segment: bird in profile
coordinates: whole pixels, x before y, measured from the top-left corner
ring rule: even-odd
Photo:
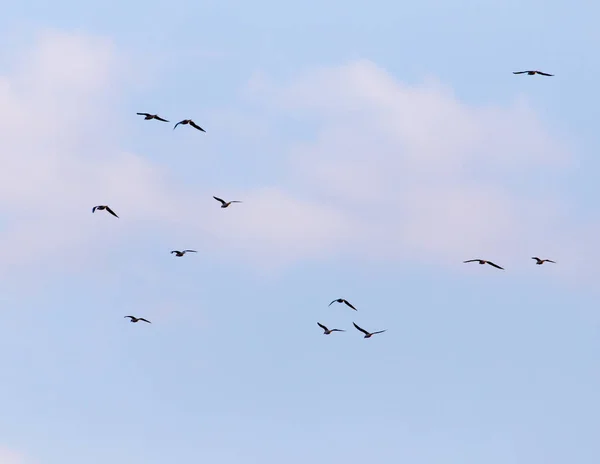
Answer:
[[[473,260],[468,260],[463,262],[463,263],[478,262],[480,265],[489,264],[489,265],[499,269],[503,270],[505,269],[501,267],[490,261],[481,259],[471,259]]]
[[[92,210],[93,214],[95,211],[96,210],[105,210],[114,216],[118,218],[119,217],[109,206],[105,205],[97,205],[99,206],[94,206]]]
[[[387,329],[371,333],[363,329],[353,322],[353,324],[357,330],[358,329],[361,332],[365,334],[364,338],[369,338],[374,335],[377,334],[385,332]]]
[[[173,250],[172,252],[171,250],[171,254],[175,254],[177,258],[178,257],[182,257],[188,252],[192,252],[196,253],[198,251],[194,250],[182,250],[184,251]]]
[[[232,203],[242,203],[242,201],[232,201],[226,202],[222,199],[215,196],[213,196],[213,198],[221,203],[221,208],[225,208],[229,207]]]
[[[173,130],[179,125],[188,125],[188,124],[197,129],[203,132],[207,132],[199,126],[193,121],[190,119],[184,119],[176,124],[173,129]]]
[[[530,258],[536,260],[536,265],[541,265],[545,262],[556,263],[555,261],[548,259],[541,259],[537,257]]]
[[[329,329],[325,326],[318,322],[316,324],[324,330],[324,334],[327,335],[331,334],[333,332],[345,332],[345,330],[339,329]]]
[[[140,321],[145,321],[143,322],[151,323],[150,321],[144,318],[139,318],[132,316],[124,316],[124,318],[130,318],[130,322],[132,323],[136,323]]]
[[[350,303],[347,300],[340,298],[332,301],[328,306],[330,306],[335,302],[339,303],[343,303],[345,304],[352,309],[356,311],[358,310]]]
[[[150,120],[154,119],[165,122],[169,122],[169,121],[160,117],[156,114],[142,113],[137,113],[137,115],[141,115],[146,117],[143,118],[146,120]]]
[[[553,76],[555,75],[546,73],[536,70],[528,70],[526,71],[513,72],[513,74],[522,74],[533,75],[537,74],[545,76]]]

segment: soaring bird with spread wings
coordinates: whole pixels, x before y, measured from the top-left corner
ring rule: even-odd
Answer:
[[[347,306],[356,311],[358,310],[350,303],[346,300],[342,298],[340,298],[332,301],[328,306],[331,306],[334,302],[346,304]]]
[[[325,326],[318,322],[316,324],[324,330],[324,334],[327,335],[331,334],[333,332],[345,332],[345,330],[337,329],[329,329]]]
[[[132,316],[124,316],[124,318],[130,318],[130,322],[135,323],[136,323],[139,321],[143,321],[148,323],[152,323],[150,321],[144,318],[139,318]]]
[[[137,115],[141,115],[146,117],[143,118],[146,120],[150,120],[154,119],[165,122],[169,122],[169,121],[160,117],[156,114],[144,113],[137,113]]]
[[[462,262],[464,263],[477,262],[481,265],[487,264],[494,267],[499,269],[503,270],[505,269],[501,267],[490,261],[481,259],[471,259],[473,260],[469,260]]]
[[[369,332],[360,327],[355,323],[353,321],[353,324],[357,330],[358,329],[361,332],[365,334],[364,338],[369,338],[374,335],[377,334],[385,332],[387,329],[375,332]]]
[[[225,208],[229,207],[232,203],[242,203],[242,201],[232,201],[226,202],[222,199],[215,196],[213,196],[213,198],[221,203],[221,208]]]
[[[553,76],[555,75],[546,73],[536,70],[526,70],[528,71],[523,71],[513,72],[513,74],[522,74],[533,75],[537,74],[545,76]]]
[[[108,206],[106,205],[101,205],[97,206],[94,206],[92,210],[93,214],[95,211],[96,210],[105,210],[114,216],[118,218],[117,214]]]
[[[541,265],[545,262],[556,263],[555,261],[548,259],[541,259],[537,257],[530,258],[536,260],[536,265]]]
[[[177,258],[178,257],[182,257],[188,252],[192,252],[196,253],[198,251],[194,250],[191,250],[187,250],[180,251],[176,250],[171,251],[171,254],[175,254]]]
[[[173,129],[173,130],[179,125],[189,125],[203,132],[207,132],[205,130],[196,124],[193,120],[189,119],[184,119],[176,124]]]

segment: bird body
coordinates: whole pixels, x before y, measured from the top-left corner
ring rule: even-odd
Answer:
[[[481,259],[471,259],[473,260],[468,260],[463,262],[463,263],[478,262],[480,265],[489,264],[489,265],[499,269],[503,270],[505,269],[501,267],[490,261]]]
[[[327,306],[331,306],[334,302],[346,304],[347,306],[356,311],[358,310],[350,303],[346,300],[342,298],[339,298],[334,300]]]
[[[541,265],[545,262],[556,263],[555,261],[548,259],[541,259],[537,257],[530,258],[536,260],[536,265]]]
[[[537,74],[545,76],[553,76],[555,75],[546,73],[536,70],[528,70],[526,71],[513,72],[513,74],[522,74],[533,75]]]
[[[232,201],[226,202],[220,198],[213,196],[213,198],[221,203],[221,208],[225,208],[229,207],[232,203],[242,203],[242,201]]]
[[[387,329],[371,333],[358,326],[357,324],[353,322],[353,326],[354,325],[356,329],[365,334],[364,339],[369,338],[376,334],[382,333],[386,331]]]
[[[92,210],[93,214],[95,211],[96,210],[105,210],[114,216],[118,218],[117,214],[108,206],[106,205],[101,205],[97,206],[94,206]]]
[[[139,321],[143,321],[148,323],[152,323],[148,320],[143,318],[139,318],[132,316],[124,316],[124,318],[130,318],[130,322],[135,323],[136,323]]]
[[[177,258],[178,257],[182,257],[188,252],[192,252],[196,253],[198,251],[194,250],[182,250],[184,251],[173,250],[172,252],[171,250],[171,254],[175,254]]]
[[[329,329],[325,326],[318,322],[316,324],[324,330],[324,335],[328,335],[334,332],[345,332],[345,330],[337,329]]]
[[[176,124],[173,129],[173,130],[179,125],[188,125],[188,124],[197,129],[203,132],[207,132],[206,131],[196,124],[193,120],[189,119],[184,119]]]
[[[169,122],[169,121],[160,117],[156,114],[144,113],[137,113],[137,115],[143,115],[145,120],[150,120],[154,119],[165,122]]]

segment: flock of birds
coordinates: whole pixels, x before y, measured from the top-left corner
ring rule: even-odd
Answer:
[[[206,132],[203,128],[198,125],[191,119],[185,119],[176,123],[173,130],[180,125],[188,125],[202,132]],[[362,328],[353,322],[354,327],[363,334],[365,339],[370,338],[374,335],[386,332],[387,329],[371,332]],[[477,262],[481,265],[487,264],[500,270],[504,270],[504,268],[488,260],[478,258],[464,261],[463,263]],[[155,114],[140,112],[136,115],[144,116],[144,120],[156,120],[169,123],[167,122],[171,122]],[[120,217],[107,205],[99,205],[92,208],[92,212],[104,210],[118,219]],[[345,330],[336,328],[330,329],[318,321],[317,324],[323,331],[323,335],[329,335],[335,332],[345,332]],[[243,203],[237,200],[227,201],[213,195],[213,198],[221,204],[220,208],[226,208],[235,203]],[[514,72],[512,74],[520,74],[550,76],[555,75],[535,70],[520,71]],[[175,257],[182,257],[187,253],[197,253],[197,250],[186,249],[184,250],[172,250],[170,253],[175,255]],[[329,306],[337,302],[345,305],[355,311],[358,311],[350,302],[343,298],[339,298],[332,301]],[[136,323],[140,321],[151,323],[151,321],[141,317],[137,317],[129,315],[123,318],[129,318],[131,323]],[[541,259],[538,257],[531,257],[536,261],[535,265],[541,265],[546,262],[553,263],[557,263],[549,259]]]

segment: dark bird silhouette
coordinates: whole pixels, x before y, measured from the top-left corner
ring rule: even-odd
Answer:
[[[171,251],[171,254],[175,254],[177,258],[178,257],[182,257],[188,252],[192,252],[196,253],[198,251],[192,250],[184,250],[182,251],[175,250]]]
[[[330,306],[335,302],[339,303],[343,303],[345,304],[352,309],[356,311],[358,310],[350,303],[347,300],[340,298],[332,301],[328,306]]]
[[[477,262],[482,265],[484,264],[488,264],[494,267],[499,269],[503,270],[505,269],[501,267],[490,261],[479,259],[471,259],[473,260],[469,260],[462,262],[464,263]]]
[[[545,262],[556,263],[555,261],[548,259],[541,259],[537,257],[530,258],[536,260],[536,265],[541,265]]]
[[[527,70],[529,71],[525,71],[513,72],[513,74],[523,74],[532,75],[539,74],[545,76],[555,76],[552,74],[550,74],[535,70]]]
[[[333,332],[345,332],[345,330],[337,329],[329,329],[325,326],[318,322],[317,321],[318,326],[322,328],[324,330],[324,334],[327,335],[331,334]]]
[[[188,124],[197,129],[203,132],[207,132],[199,126],[190,119],[186,119],[179,122],[174,126],[173,130],[179,125],[186,125]]]
[[[385,332],[387,329],[371,333],[363,329],[353,322],[354,327],[363,333],[365,334],[364,338],[369,338],[374,335],[377,334]]]
[[[139,321],[143,321],[148,323],[152,323],[150,321],[144,318],[139,318],[132,316],[124,316],[124,318],[130,318],[130,322],[135,323],[136,323]]]
[[[233,203],[242,203],[242,201],[232,201],[226,202],[223,200],[215,196],[213,196],[213,198],[221,203],[221,208],[226,208],[232,204]]]
[[[114,216],[118,218],[119,217],[109,206],[105,205],[101,205],[97,206],[94,206],[92,210],[93,214],[95,211],[96,210],[105,210]]]
[[[142,113],[137,113],[137,115],[141,115],[146,117],[143,118],[146,120],[158,119],[157,120],[165,122],[169,122],[169,121],[160,117],[156,114]]]

